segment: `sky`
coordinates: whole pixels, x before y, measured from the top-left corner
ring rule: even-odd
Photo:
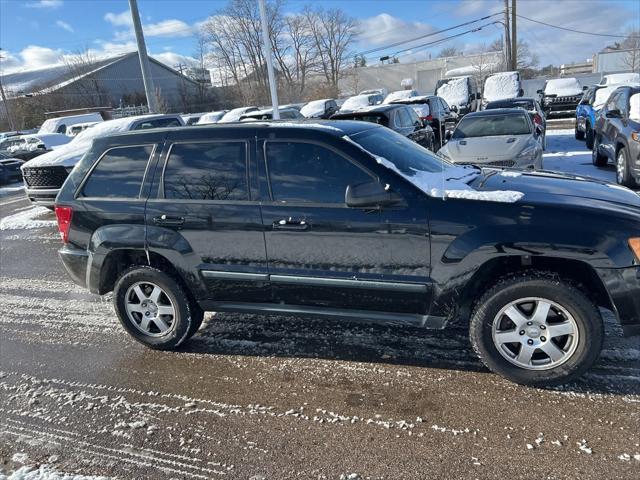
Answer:
[[[0,0],[0,73],[5,74],[20,70],[38,68],[61,62],[62,56],[88,50],[97,57],[133,51],[135,43],[127,0]],[[284,13],[296,13],[309,4],[329,8],[340,8],[359,21],[359,34],[353,51],[360,52],[434,32],[501,11],[505,8],[503,0],[313,0],[287,0],[284,7]],[[226,0],[139,0],[138,3],[149,54],[171,66],[194,63],[195,37],[199,24],[228,4]],[[640,0],[518,0],[518,13],[531,19],[572,29],[606,35],[620,35],[640,25]],[[540,59],[540,65],[556,65],[584,61],[605,46],[620,39],[565,31],[519,19],[518,37],[526,41]],[[434,56],[445,46],[454,46],[471,54],[503,34],[502,25],[491,25],[477,32],[459,37],[432,48],[414,48],[398,54],[401,62],[424,59]],[[368,56],[369,64],[377,62],[379,57],[487,23],[484,21],[443,34],[400,46],[383,49]]]

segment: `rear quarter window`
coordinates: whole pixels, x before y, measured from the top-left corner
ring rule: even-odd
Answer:
[[[106,151],[90,173],[82,189],[82,196],[87,197],[122,198],[138,198],[149,159],[153,151],[154,145],[144,145],[140,146],[118,147]]]

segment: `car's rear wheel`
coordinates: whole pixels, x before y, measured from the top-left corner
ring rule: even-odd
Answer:
[[[637,184],[630,170],[630,169],[626,147],[620,147],[617,153],[616,162],[616,179],[618,184],[631,188],[637,187]]]
[[[594,143],[592,151],[592,162],[594,166],[601,167],[605,167],[608,162],[606,156],[600,153],[599,148],[600,143],[600,139],[596,136],[594,140]]]
[[[122,325],[133,338],[147,346],[156,349],[174,349],[194,334],[202,323],[204,313],[192,302],[178,281],[163,271],[147,266],[135,266],[124,272],[116,282],[113,299],[116,312]]]
[[[519,275],[505,279],[497,284],[479,300],[473,312],[470,327],[470,340],[475,351],[489,369],[516,383],[534,386],[549,386],[565,383],[581,375],[597,360],[603,342],[603,323],[598,309],[580,290],[552,275]]]
[[[586,124],[585,144],[587,149],[593,149],[594,145],[594,132],[592,128],[591,128],[589,124]]]

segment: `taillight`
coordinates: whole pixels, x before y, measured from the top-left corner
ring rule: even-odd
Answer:
[[[427,116],[422,118],[422,119],[427,121],[431,121],[433,120],[433,116],[430,114]]]
[[[56,219],[57,217],[58,228],[63,242],[67,244],[71,222],[73,211],[72,207],[62,206],[56,206],[55,209]]]
[[[535,124],[538,125],[542,125],[542,119],[540,115],[536,113],[533,119]]]

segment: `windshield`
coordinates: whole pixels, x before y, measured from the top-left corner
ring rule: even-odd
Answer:
[[[507,114],[503,115],[492,115],[471,117],[467,116],[462,119],[455,130],[452,136],[453,139],[460,139],[478,137],[516,135],[523,135],[531,133],[531,128],[527,118],[524,114]]]
[[[450,163],[437,156],[430,151],[401,135],[387,128],[372,128],[349,136],[351,139],[367,151],[376,156],[381,157],[393,163],[399,171],[407,175],[411,175],[417,170],[431,173],[440,172],[445,168],[452,167]]]
[[[343,110],[354,110],[371,105],[372,103],[368,95],[360,95],[358,96],[350,97],[344,102],[341,108]]]

